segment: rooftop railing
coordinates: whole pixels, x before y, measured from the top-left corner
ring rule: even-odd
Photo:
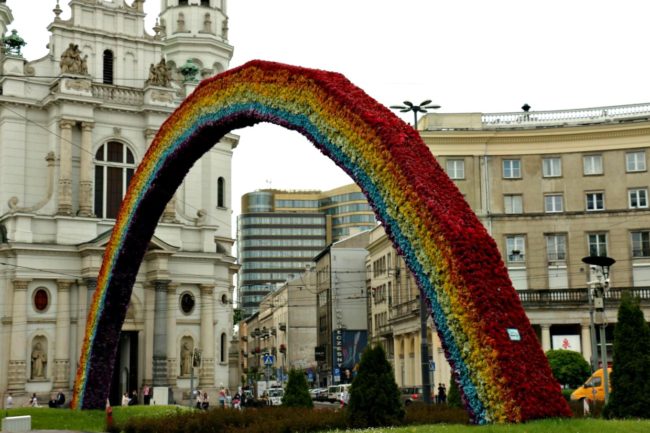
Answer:
[[[592,108],[546,111],[515,112],[507,113],[484,113],[481,117],[483,128],[490,129],[527,128],[561,126],[572,126],[599,123],[646,120],[650,119],[650,103],[596,107]]]

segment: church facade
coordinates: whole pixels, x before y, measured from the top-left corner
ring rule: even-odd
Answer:
[[[0,60],[0,369],[0,395],[11,393],[17,405],[35,392],[42,402],[60,389],[70,396],[82,343],[86,319],[102,257],[123,196],[133,173],[164,120],[196,86],[199,80],[227,69],[234,49],[228,42],[226,0],[161,0],[161,13],[151,33],[145,29],[144,0],[69,0],[70,18],[62,18],[63,11],[57,2],[50,25],[49,52],[39,60],[27,61],[20,52],[21,41],[16,33],[5,37]],[[121,394],[153,386],[169,387],[178,403],[189,396],[190,384],[212,394],[222,385],[236,387],[228,382],[228,347],[232,332],[233,275],[237,272],[231,229],[231,157],[239,138],[229,133],[196,163],[165,209],[137,276],[119,345],[110,398],[117,405]],[[0,2],[0,31],[5,35],[14,16],[5,2]]]

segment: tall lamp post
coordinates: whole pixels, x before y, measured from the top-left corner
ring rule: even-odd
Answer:
[[[425,404],[431,404],[431,393],[432,389],[431,384],[429,364],[429,353],[427,331],[427,325],[428,313],[426,307],[426,303],[420,294],[420,308],[419,312],[420,320],[421,348],[421,378],[423,390],[423,399]],[[417,130],[417,123],[418,113],[427,113],[429,109],[439,109],[440,105],[431,104],[432,100],[426,100],[417,105],[409,101],[404,101],[402,105],[395,105],[390,108],[405,112],[413,111],[414,115],[414,123],[413,127]]]
[[[441,107],[441,105],[431,104],[432,100],[426,100],[417,105],[416,105],[409,101],[403,101],[403,105],[394,105],[389,107],[392,109],[398,110],[403,113],[407,112],[412,111],[414,115],[414,123],[413,127],[417,130],[417,125],[418,113],[427,113],[429,109],[437,109]]]
[[[606,343],[606,323],[604,311],[604,299],[606,291],[609,289],[609,274],[610,268],[616,261],[612,258],[605,256],[589,256],[582,259],[584,263],[595,267],[596,271],[596,279],[589,282],[590,290],[593,290],[593,302],[595,307],[596,313],[601,324],[600,334],[601,356],[601,360],[603,372],[603,379],[605,403],[608,403],[609,393],[609,382],[608,363]],[[592,329],[594,328],[593,317],[591,313]]]

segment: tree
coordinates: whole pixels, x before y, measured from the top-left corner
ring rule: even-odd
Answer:
[[[313,403],[309,391],[307,382],[303,371],[299,370],[291,369],[289,373],[288,381],[286,387],[284,396],[282,400],[282,405],[286,407],[298,407],[313,408]]]
[[[452,407],[461,408],[463,407],[461,396],[456,380],[452,376],[447,397],[447,402],[448,406]]]
[[[591,369],[589,364],[580,353],[570,350],[549,350],[546,353],[553,375],[561,385],[571,388],[576,388],[583,384],[586,379],[590,376]]]
[[[395,381],[393,370],[386,357],[384,349],[380,346],[368,346],[361,357],[358,372],[351,385],[348,412],[348,420],[350,425],[354,427],[373,427],[398,424],[403,421],[405,413],[398,387]]]
[[[618,312],[618,318],[614,334],[614,344],[613,367],[611,376],[612,386],[609,402],[604,411],[605,416],[609,418],[650,418],[650,328],[644,317],[639,305],[639,300],[624,292]]]

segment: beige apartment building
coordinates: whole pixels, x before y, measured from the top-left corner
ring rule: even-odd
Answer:
[[[592,255],[613,257],[617,262],[611,267],[611,287],[605,295],[606,342],[610,361],[618,298],[625,289],[640,297],[646,317],[650,319],[650,231],[648,153],[650,146],[650,104],[544,112],[429,114],[419,122],[418,127],[425,142],[494,238],[516,289],[544,350],[566,348],[579,351],[589,361],[592,357],[592,335],[598,344],[601,338],[592,331],[587,283],[593,276],[581,258]],[[382,341],[393,359],[398,385],[420,385],[418,291],[404,274],[401,261],[384,235],[376,229],[372,234],[368,264],[368,285],[375,297],[369,302],[369,321],[373,341]],[[441,359],[442,350],[435,336],[429,354],[437,364],[433,383],[449,382],[448,367]]]
[[[310,372],[314,382],[316,366],[314,358],[314,349],[316,338],[315,292],[315,272],[307,271],[286,282],[276,290],[269,293],[260,302],[259,311],[239,323],[239,369],[243,384],[251,384],[256,380],[265,380],[268,374],[270,380],[285,381],[290,369],[298,369]],[[273,355],[273,364],[267,369],[264,365],[264,354]]]

